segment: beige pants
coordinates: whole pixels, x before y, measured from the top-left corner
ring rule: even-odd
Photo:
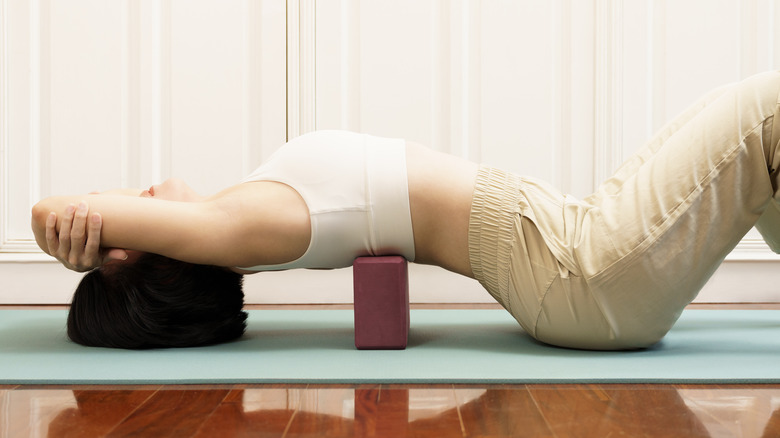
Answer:
[[[780,252],[780,208],[778,190],[780,162],[780,122],[772,124],[780,112],[780,72],[771,72],[713,91],[662,130],[593,194],[583,200],[573,199],[536,180],[485,167],[480,170],[472,207],[469,235],[470,257],[475,276],[533,337],[547,343],[567,347],[597,349],[643,348],[654,344],[665,335],[727,255],[754,224],[775,252]]]

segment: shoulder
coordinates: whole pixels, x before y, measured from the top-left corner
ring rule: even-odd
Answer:
[[[222,249],[219,264],[226,266],[247,266],[281,264],[299,258],[308,248],[311,238],[311,220],[308,207],[299,193],[291,187],[285,184],[271,181],[245,182],[224,190],[207,201],[226,218],[220,237]]]

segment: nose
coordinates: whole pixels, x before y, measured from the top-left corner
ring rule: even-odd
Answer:
[[[183,180],[182,180],[178,178],[173,177],[165,179],[161,184],[157,185],[164,188],[167,187],[177,187],[183,185]]]

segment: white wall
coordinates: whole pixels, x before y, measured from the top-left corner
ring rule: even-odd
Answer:
[[[286,140],[314,129],[341,128],[415,140],[444,151],[549,180],[569,193],[585,196],[654,131],[708,89],[764,70],[780,68],[780,5],[772,0],[393,0],[230,0],[113,0],[0,0],[2,25],[0,55],[0,303],[66,303],[79,275],[65,271],[37,250],[29,230],[29,208],[39,197],[117,187],[145,187],[173,175],[183,178],[204,194],[238,181]],[[710,301],[779,301],[780,259],[770,254],[757,234],[751,233],[730,257],[699,298]],[[351,272],[345,271],[265,273],[247,277],[248,302],[343,302],[351,300]],[[412,299],[419,302],[488,302],[492,299],[475,283],[431,267],[412,267]]]

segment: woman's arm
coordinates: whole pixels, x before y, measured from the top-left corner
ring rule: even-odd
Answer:
[[[194,251],[195,246],[214,249],[213,242],[226,227],[218,225],[222,216],[210,203],[188,203],[117,195],[92,194],[79,196],[59,196],[46,198],[34,206],[32,214],[32,227],[38,244],[44,251],[81,269],[94,262],[100,248],[122,248],[156,253],[190,262],[214,264],[215,251]],[[68,255],[72,252],[77,258],[71,259]],[[47,222],[50,230],[47,237]],[[83,258],[78,256],[83,251]]]
[[[235,186],[201,202],[185,202],[139,197],[108,195],[59,196],[44,199],[33,207],[33,228],[38,245],[51,254],[46,236],[46,221],[55,221],[53,229],[61,245],[69,245],[65,241],[75,242],[70,248],[82,246],[93,258],[95,241],[103,248],[122,248],[154,253],[191,263],[225,266],[242,266],[282,263],[298,258],[308,247],[310,236],[310,224],[306,207],[299,195],[287,186],[273,183],[249,183]],[[85,236],[61,235],[64,227]],[[86,209],[77,208],[83,202],[87,205]],[[72,253],[60,249],[59,255]]]

